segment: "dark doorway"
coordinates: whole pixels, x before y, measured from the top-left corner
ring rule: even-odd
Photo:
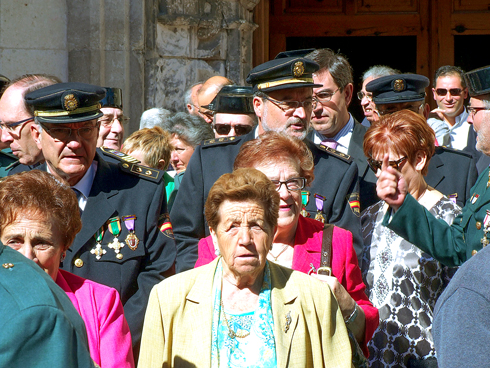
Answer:
[[[416,36],[367,36],[365,37],[287,37],[286,42],[287,50],[291,50],[313,48],[330,48],[345,55],[351,64],[354,70],[354,80],[355,94],[360,88],[362,75],[367,68],[376,65],[386,65],[399,70],[403,73],[416,73],[416,64],[417,56],[416,54],[417,40]],[[358,121],[362,121],[364,116],[359,101],[354,97],[349,109],[351,113]]]
[[[468,71],[485,66],[490,65],[490,61],[484,55],[486,49],[490,43],[490,35],[464,35],[462,36],[454,36],[454,65],[461,67],[464,71]]]

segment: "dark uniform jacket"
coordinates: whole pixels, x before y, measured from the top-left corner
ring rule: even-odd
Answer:
[[[234,161],[242,144],[253,139],[255,135],[255,130],[242,137],[231,137],[207,141],[195,150],[184,175],[170,215],[176,240],[177,250],[176,272],[180,272],[194,267],[198,254],[198,241],[210,234],[204,215],[204,205],[210,188],[221,175],[232,172]],[[313,154],[315,166],[315,177],[311,188],[304,188],[310,192],[306,209],[314,219],[316,211],[314,194],[317,193],[325,197],[323,211],[326,221],[353,232],[355,250],[359,257],[362,251],[362,238],[360,229],[357,167],[353,162],[340,152],[324,147],[320,147],[307,140],[306,142]]]
[[[72,246],[68,249],[62,268],[77,275],[114,288],[119,292],[124,308],[125,315],[130,328],[134,347],[139,345],[146,306],[151,288],[163,279],[172,269],[176,254],[175,244],[171,232],[161,233],[159,226],[165,219],[166,203],[161,171],[129,163],[116,165],[105,161],[97,154],[98,167],[86,205],[82,215],[82,230],[77,234]],[[107,246],[115,237],[108,231],[106,223],[109,219],[117,216],[121,218],[128,215],[136,215],[135,230],[139,243],[135,250],[131,250],[127,244],[119,250],[122,257],[118,258],[116,252]],[[101,244],[105,252],[98,261],[92,251],[96,245],[95,234],[104,225],[105,232]],[[118,240],[124,242],[129,232],[122,220],[120,224],[121,230]],[[44,163],[39,169],[47,170]],[[144,168],[143,172],[139,173],[137,168]],[[146,171],[149,175],[145,179]]]
[[[429,185],[448,197],[453,194],[457,194],[457,204],[463,207],[470,196],[470,192],[478,177],[476,166],[476,162],[469,153],[459,150],[443,147],[436,147],[435,153],[429,162],[428,173],[425,180]]]
[[[488,210],[490,210],[490,190],[486,188],[489,181],[489,169],[487,168],[480,176],[471,191],[472,195],[464,207],[461,215],[455,218],[451,226],[442,220],[438,220],[416,201],[412,196],[408,194],[403,204],[389,221],[390,210],[383,221],[383,225],[387,226],[401,236],[435,258],[442,263],[451,267],[460,265],[482,248],[482,242],[487,238],[484,234],[485,224],[484,220]],[[490,226],[490,220],[486,223]]]
[[[7,176],[8,172],[12,166],[17,160],[16,156],[8,152],[5,152],[8,150],[0,150],[0,178],[3,177]]]
[[[89,353],[85,324],[66,294],[39,266],[16,251],[0,244],[0,366],[12,368],[38,367],[40,368],[95,367]]]

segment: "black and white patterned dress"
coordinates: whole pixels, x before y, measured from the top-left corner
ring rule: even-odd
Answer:
[[[381,224],[388,207],[385,202],[381,201],[363,211],[361,220],[365,247],[362,259],[362,269],[368,295],[373,305],[379,309],[380,323],[368,345],[370,367],[405,367],[410,359],[425,359],[436,356],[431,333],[433,310],[437,300],[457,269],[445,267],[426,253],[425,253]],[[444,196],[429,210],[435,217],[444,219],[449,225],[462,209]]]

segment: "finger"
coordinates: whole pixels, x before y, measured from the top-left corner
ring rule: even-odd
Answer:
[[[441,110],[438,106],[438,108],[436,108],[432,110],[431,109],[431,113],[443,113],[446,111],[442,109]]]
[[[384,171],[386,171],[389,166],[389,154],[386,153],[383,158],[382,162],[382,166],[381,170]]]

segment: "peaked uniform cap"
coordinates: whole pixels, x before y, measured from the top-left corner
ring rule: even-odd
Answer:
[[[373,101],[377,104],[384,104],[401,103],[419,101],[424,101],[426,96],[425,89],[429,86],[430,82],[428,78],[424,76],[415,74],[398,74],[381,77],[373,80],[366,85],[366,91],[373,93]]]
[[[48,86],[29,93],[25,97],[26,103],[34,107],[34,114],[39,122],[50,123],[76,123],[96,119],[102,116],[100,101],[104,98],[106,93],[104,88],[98,86],[82,83],[60,83]]]

